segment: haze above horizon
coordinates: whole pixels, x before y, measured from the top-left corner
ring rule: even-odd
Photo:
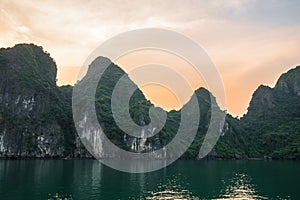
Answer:
[[[273,87],[280,75],[299,64],[300,40],[300,1],[258,1],[242,0],[220,1],[216,0],[210,1],[162,1],[158,2],[148,1],[132,1],[128,2],[110,1],[82,1],[78,0],[72,1],[35,1],[1,0],[0,5],[0,47],[11,47],[18,43],[34,43],[44,47],[56,61],[58,68],[58,85],[71,84],[75,82],[80,67],[88,56],[99,44],[117,34],[134,29],[154,27],[172,30],[187,36],[203,47],[214,62],[222,77],[224,84],[228,112],[235,116],[242,116],[246,111],[252,94],[257,87],[262,84]],[[182,72],[194,87],[205,86],[201,79],[192,77],[192,71],[187,66]],[[122,60],[118,63],[126,72],[130,71],[130,63],[139,63],[141,56],[135,55]],[[145,86],[142,90],[154,91],[152,100],[168,99],[168,97],[160,98],[169,92]],[[185,65],[180,65],[180,61],[170,58],[166,55],[163,61],[179,70]],[[155,60],[159,55],[150,51],[150,56]],[[161,103],[166,106],[170,106],[168,102],[173,102],[169,100]]]

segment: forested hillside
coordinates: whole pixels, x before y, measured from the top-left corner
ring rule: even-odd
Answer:
[[[27,158],[48,157],[55,158],[90,157],[76,134],[72,114],[72,86],[57,87],[56,82],[56,74],[57,68],[55,62],[43,48],[32,44],[19,44],[12,48],[0,49],[0,158]],[[267,86],[260,86],[254,93],[247,112],[240,120],[227,114],[220,138],[215,147],[206,158],[215,159],[268,158],[281,159],[300,159],[300,67],[296,67],[281,76],[273,89]],[[95,102],[98,120],[108,138],[119,147],[127,151],[138,152],[150,152],[162,148],[172,140],[176,134],[180,123],[180,111],[171,111],[167,113],[167,120],[161,131],[153,137],[147,138],[136,138],[125,133],[115,124],[111,109],[111,97],[114,86],[124,74],[126,83],[133,83],[121,68],[112,63],[103,74],[96,91]],[[211,100],[215,100],[208,90],[200,88],[195,91],[199,103],[200,121],[195,141],[181,158],[186,159],[197,159],[198,154],[210,121],[211,113]],[[129,110],[131,117],[136,124],[142,126],[149,124],[149,117],[148,113],[152,103],[145,98],[141,90],[137,89],[130,100]],[[78,84],[91,82],[86,76]],[[99,56],[98,60],[108,59]],[[92,64],[88,70],[93,70]]]

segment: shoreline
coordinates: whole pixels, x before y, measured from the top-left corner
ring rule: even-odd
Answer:
[[[186,161],[235,161],[233,160],[238,161],[300,161],[300,159],[293,159],[283,158],[279,159],[265,158],[243,158],[239,159],[233,158],[218,158],[210,159],[205,158],[201,159],[179,159],[177,160]],[[97,160],[96,158],[92,157],[74,157],[70,158],[54,157],[0,157],[0,161],[3,160]],[[104,159],[123,160],[131,160],[129,159],[125,159],[107,158],[101,158]],[[148,159],[150,160],[154,160],[158,161],[163,160],[168,160],[166,159]]]

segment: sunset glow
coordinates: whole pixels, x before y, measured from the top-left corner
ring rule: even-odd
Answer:
[[[226,107],[228,112],[235,116],[241,116],[246,113],[252,94],[260,84],[274,86],[280,75],[300,63],[299,53],[300,49],[300,1],[252,1],[248,0],[214,1],[133,1],[126,2],[112,1],[36,1],[0,0],[0,47],[11,47],[18,43],[34,43],[43,47],[56,61],[58,69],[58,85],[74,84],[80,68],[90,53],[104,41],[122,32],[141,28],[157,27],[175,31],[189,37],[205,49],[217,68],[223,80],[226,96]],[[128,73],[134,68],[149,62],[156,63],[162,63],[173,68],[190,82],[194,90],[200,87],[206,87],[205,81],[194,73],[192,68],[184,61],[162,52],[147,52],[142,54],[137,52],[121,58],[116,62]],[[140,87],[152,101],[168,109],[176,108],[187,100],[189,96],[183,92],[176,95],[184,99],[179,102],[171,92],[156,86],[147,86]]]

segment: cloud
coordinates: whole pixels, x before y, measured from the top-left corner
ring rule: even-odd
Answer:
[[[205,1],[192,0],[186,1],[166,0],[160,1],[142,0],[121,1],[75,0],[70,1],[48,0],[41,1],[37,0],[22,1],[16,0],[1,0],[0,5],[0,43],[2,47],[12,46],[16,43],[30,42],[43,46],[55,59],[59,67],[74,66],[80,66],[93,49],[107,39],[122,32],[138,28],[153,27],[164,28],[177,31],[186,35],[194,40],[205,48],[217,66],[223,77],[227,93],[228,110],[236,115],[240,115],[245,112],[253,91],[261,83],[273,85],[279,74],[299,63],[298,55],[300,43],[300,22],[299,1],[290,1],[268,0],[264,1],[252,0],[239,0],[223,1],[219,0]],[[61,73],[59,77],[64,77]]]

